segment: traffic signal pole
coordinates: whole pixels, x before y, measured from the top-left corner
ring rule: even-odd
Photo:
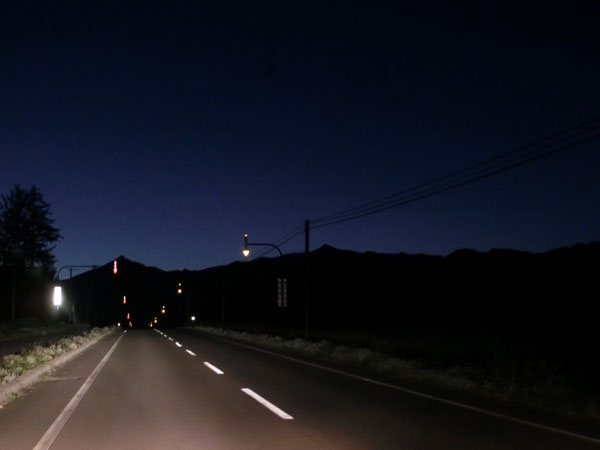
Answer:
[[[308,338],[310,330],[309,321],[309,235],[310,227],[309,220],[306,220],[304,229],[305,237],[305,292],[304,319],[305,337]]]

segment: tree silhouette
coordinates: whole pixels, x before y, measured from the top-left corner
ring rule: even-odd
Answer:
[[[44,199],[42,194],[38,188],[33,185],[28,191],[16,184],[8,195],[2,195],[0,205],[0,261],[2,265],[28,268],[39,267],[47,273],[53,272],[54,268],[55,258],[52,252],[56,244],[61,238],[59,230],[53,226],[55,220],[51,218],[50,205]]]

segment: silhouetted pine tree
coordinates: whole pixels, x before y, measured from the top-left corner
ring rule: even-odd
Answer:
[[[0,264],[7,266],[30,268],[39,267],[47,273],[54,272],[55,257],[52,252],[56,244],[61,238],[59,230],[53,226],[55,220],[51,218],[50,205],[44,199],[42,194],[38,188],[33,186],[28,190],[15,185],[9,194],[1,196],[0,209]]]

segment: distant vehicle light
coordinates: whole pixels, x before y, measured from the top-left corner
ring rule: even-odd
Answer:
[[[130,313],[127,313],[126,319],[129,320],[130,318]]]
[[[123,304],[126,304],[126,296],[123,296]]]
[[[192,315],[191,318],[191,320],[192,322],[196,320],[196,317]]]
[[[119,323],[118,321],[117,326],[120,327],[121,325],[120,321]]]
[[[113,265],[113,273],[116,274],[117,274],[118,270],[117,265],[117,260],[114,260]]]
[[[130,320],[128,325],[130,326],[128,327],[132,327],[132,323]]]

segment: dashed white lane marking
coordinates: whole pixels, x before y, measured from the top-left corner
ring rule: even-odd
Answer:
[[[205,365],[214,372],[220,375],[223,375],[224,373],[224,372],[215,366],[208,362],[204,362],[204,366]]]
[[[186,352],[192,356],[196,356],[196,354],[190,350],[188,349],[186,349]]]
[[[361,376],[318,364],[291,357],[227,339],[218,337],[213,337],[214,339],[284,359],[347,377],[359,380],[376,385],[385,387],[412,395],[467,410],[499,419],[542,430],[597,444],[600,444],[600,439],[590,436],[546,425],[512,416],[507,415],[482,408],[454,401],[384,382]]]
[[[256,393],[248,388],[243,388],[242,391],[264,406],[277,415],[281,418],[287,420],[293,419],[293,417],[288,414]]]
[[[175,342],[175,343],[178,347],[182,347],[182,344],[178,343],[180,342]]]
[[[33,450],[48,450],[80,402],[87,392],[99,373],[110,357],[125,334],[124,332],[117,340],[99,363],[60,414],[55,420],[34,448]]]
[[[174,341],[174,339],[170,337],[168,337],[169,341]]]

